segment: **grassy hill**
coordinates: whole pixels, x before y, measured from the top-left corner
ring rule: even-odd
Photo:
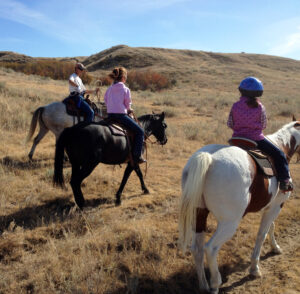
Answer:
[[[196,92],[201,91],[210,92],[211,90],[226,93],[232,93],[237,87],[242,78],[252,75],[261,79],[264,83],[266,96],[276,96],[280,99],[291,95],[296,100],[300,89],[300,61],[280,57],[258,54],[252,54],[242,53],[238,54],[228,53],[217,53],[201,51],[168,49],[145,47],[131,47],[124,45],[118,45],[88,57],[55,58],[56,61],[73,62],[77,60],[84,63],[88,69],[90,74],[96,77],[107,75],[115,66],[125,66],[128,70],[143,71],[149,70],[166,75],[171,80],[176,80],[178,88],[188,88]],[[41,60],[52,60],[45,58],[35,58],[11,52],[0,51],[0,62],[31,62]]]
[[[251,54],[222,54],[198,51],[151,48],[132,48],[125,46],[117,46],[83,59],[93,75],[107,74],[116,64],[140,71],[149,69],[169,75],[179,81],[173,88],[159,92],[143,91],[132,91],[133,107],[137,115],[165,111],[166,115],[168,142],[164,147],[148,144],[148,165],[145,182],[150,191],[150,195],[142,195],[138,179],[134,174],[130,177],[123,194],[121,207],[114,207],[114,201],[125,167],[113,167],[100,164],[83,183],[83,192],[88,205],[83,213],[75,210],[72,189],[62,190],[52,187],[53,163],[55,140],[53,134],[48,134],[37,147],[33,161],[29,163],[27,155],[33,142],[24,145],[33,111],[39,107],[64,98],[68,92],[67,82],[0,69],[0,199],[0,293],[93,293],[98,294],[152,293],[156,294],[185,293],[199,293],[195,267],[191,253],[183,254],[177,247],[178,231],[177,227],[181,172],[191,154],[204,145],[214,143],[226,143],[231,134],[226,123],[231,104],[239,98],[237,88],[240,80],[248,75],[255,75],[264,81],[265,92],[262,98],[266,107],[269,119],[266,134],[271,133],[291,120],[292,113],[300,119],[300,106],[299,91],[300,84],[299,61],[271,56]],[[264,277],[255,280],[248,276],[249,263],[260,219],[260,214],[250,214],[245,217],[233,238],[222,247],[219,257],[219,264],[224,284],[220,292],[235,294],[242,293],[300,293],[300,236],[299,188],[300,178],[300,166],[294,158],[291,163],[291,170],[295,186],[291,199],[286,202],[276,222],[276,238],[283,251],[282,255],[272,255],[267,240],[262,250],[261,269]],[[208,236],[212,235],[216,227],[215,219],[210,215],[208,222]],[[71,173],[70,164],[65,163],[64,174],[68,183]],[[102,87],[101,101],[107,87]],[[116,63],[106,62],[109,58]]]

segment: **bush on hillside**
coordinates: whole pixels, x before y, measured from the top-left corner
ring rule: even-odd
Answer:
[[[159,91],[165,89],[170,88],[176,84],[176,80],[171,80],[166,76],[162,74],[152,71],[137,71],[133,70],[128,72],[127,82],[126,82],[131,90],[140,90],[145,91],[143,90]],[[110,85],[112,81],[108,76],[106,76],[98,78],[102,83],[102,85]]]
[[[67,80],[72,72],[74,72],[74,63],[66,61],[51,60],[47,59],[48,60],[40,60],[33,62],[22,63],[14,62],[0,62],[0,67],[9,68],[15,70],[13,71],[21,72],[28,75],[37,75],[45,77],[49,77],[55,80]],[[85,84],[90,84],[93,80],[92,76],[87,73],[83,73],[82,79]]]

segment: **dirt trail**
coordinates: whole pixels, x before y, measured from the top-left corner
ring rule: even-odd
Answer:
[[[260,267],[262,274],[262,278],[255,279],[249,276],[249,269],[251,253],[249,251],[249,257],[244,256],[244,260],[246,263],[242,270],[230,273],[226,278],[228,279],[222,286],[219,293],[281,293],[300,293],[300,286],[298,282],[300,259],[300,220],[294,222],[281,234],[275,233],[277,241],[282,250],[282,254],[276,255],[270,252],[270,247],[268,243],[268,238],[264,243],[261,256]],[[298,259],[298,266],[294,267],[297,262]],[[246,260],[248,258],[248,265]],[[289,265],[295,265],[292,267]]]

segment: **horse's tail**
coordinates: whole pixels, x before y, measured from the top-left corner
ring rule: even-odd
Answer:
[[[26,143],[29,142],[33,135],[35,131],[38,119],[40,120],[42,114],[44,110],[44,107],[40,107],[34,111],[31,122],[30,127],[28,134],[26,138]]]
[[[63,172],[63,167],[64,153],[66,138],[68,130],[68,128],[66,128],[61,134],[56,142],[55,154],[54,171],[53,179],[53,183],[55,186],[59,186],[63,188],[65,188]]]
[[[192,235],[192,231],[196,226],[196,212],[197,208],[206,208],[203,199],[203,189],[207,172],[212,162],[212,157],[209,153],[205,152],[201,152],[199,153],[195,153],[189,160],[183,171],[182,178],[182,194],[180,206],[179,227],[179,242],[184,252],[187,246],[191,239]]]

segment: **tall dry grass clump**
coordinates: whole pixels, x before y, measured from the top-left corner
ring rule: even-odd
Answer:
[[[127,80],[126,82],[131,90],[136,91],[140,90],[143,91],[149,90],[153,92],[159,91],[173,87],[176,83],[175,79],[170,80],[170,78],[163,74],[154,71],[146,70],[148,71],[143,71],[129,70]],[[96,79],[101,81],[102,85],[108,86],[111,85],[112,81],[108,76],[101,76]]]
[[[37,60],[30,62],[23,63],[17,62],[0,62],[0,67],[11,69],[18,72],[21,72],[28,75],[37,75],[50,78],[56,80],[67,80],[74,71],[74,62],[56,60],[54,59],[44,59],[42,60]],[[82,81],[86,84],[90,84],[93,79],[91,75],[85,72],[84,72],[82,76]]]

